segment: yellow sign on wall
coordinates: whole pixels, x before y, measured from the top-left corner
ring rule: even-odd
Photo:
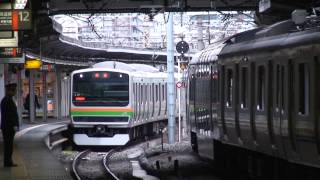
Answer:
[[[42,63],[41,62],[39,59],[29,59],[28,61],[27,59],[24,65],[24,68],[27,69],[38,69],[40,68]]]

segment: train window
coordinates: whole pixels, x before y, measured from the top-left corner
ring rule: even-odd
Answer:
[[[149,98],[148,93],[148,85],[147,84],[143,87],[145,87],[144,96],[145,97],[144,101],[145,103],[148,102],[148,96]]]
[[[152,102],[156,101],[154,100],[155,98],[155,85],[156,84],[152,83],[152,92],[151,90],[152,93],[150,94],[154,95],[152,97]]]
[[[285,88],[284,90],[285,86],[285,67],[282,66],[281,69],[281,81],[280,79],[281,83],[280,81],[281,85],[280,83],[281,87],[281,105],[283,111],[285,108],[285,102],[284,98]]]
[[[190,89],[189,87],[190,91],[189,96],[190,101],[194,101],[195,86],[195,80],[196,79],[192,78],[190,80]],[[193,74],[192,77],[194,76]]]
[[[152,101],[155,102],[156,101],[155,98],[156,98],[155,87],[154,83],[152,83],[152,93],[153,97],[152,95]]]
[[[144,104],[145,94],[144,86],[146,85],[142,84],[141,85],[141,104]]]
[[[241,70],[241,108],[244,109],[248,107],[248,89],[249,91],[248,84],[249,86],[248,79],[248,68],[246,67],[242,67]]]
[[[165,88],[163,84],[162,87],[162,100],[165,100]]]
[[[141,96],[142,92],[141,91],[141,84],[139,83],[138,87],[139,95],[138,99],[139,103],[139,107],[141,104],[141,99],[142,101]]]
[[[133,94],[135,97],[136,94],[135,84],[136,85],[134,82],[133,87]]]
[[[158,87],[160,86],[156,85],[155,87],[156,91],[156,102],[158,102],[159,98],[159,92]]]
[[[145,89],[146,87],[146,103],[149,103],[150,95],[149,91],[150,87],[149,89],[150,85],[148,84],[147,83]]]
[[[285,106],[284,108],[285,103],[284,100],[284,84],[285,84],[284,80],[285,70],[283,66],[277,65],[276,68],[275,89],[276,87],[275,98],[276,98],[275,103],[276,107],[276,111],[283,110],[284,110]]]
[[[226,96],[226,106],[228,107],[232,107],[233,96],[232,92],[233,94],[233,88],[234,80],[233,73],[232,69],[227,69],[227,81],[226,83],[227,87],[226,91],[227,89]]]
[[[299,114],[302,115],[308,115],[309,111],[309,72],[308,65],[305,63],[300,63],[298,67],[299,85],[298,83],[299,91]]]
[[[275,98],[276,98],[275,102],[276,106],[276,109],[279,109],[280,101],[280,80],[281,82],[280,75],[280,65],[277,65],[276,68],[276,74],[275,83],[276,83],[275,85],[276,89],[275,87],[276,91]]]
[[[218,77],[217,73],[218,74],[217,72],[213,72],[212,76],[213,80],[212,86],[214,87],[212,87],[213,95],[212,93],[213,99],[213,103],[217,103],[219,99],[219,93],[218,95],[219,90],[218,87],[219,89],[218,84]]]
[[[165,105],[165,115],[167,115],[167,97],[166,99],[167,95],[167,85],[166,83],[164,88],[165,96],[164,101],[166,102]]]
[[[143,84],[141,84],[140,87],[140,103],[142,106],[143,102]]]
[[[265,67],[263,66],[259,66],[258,69],[258,77],[257,81],[258,79],[257,86],[258,84],[257,92],[258,90],[257,95],[257,110],[264,110],[265,98],[265,86],[266,80],[265,71]]]

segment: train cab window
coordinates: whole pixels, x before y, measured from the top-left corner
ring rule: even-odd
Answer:
[[[240,103],[241,101],[240,107],[241,105],[241,109],[245,109],[248,108],[248,89],[249,91],[248,84],[249,86],[248,79],[248,68],[246,67],[242,67],[241,70],[241,83],[240,81],[241,85],[241,93],[240,97],[241,99]]]
[[[308,64],[304,63],[300,63],[298,67],[298,78],[299,102],[298,111],[300,115],[308,115],[309,113],[309,86],[310,86],[309,82],[310,80],[309,75],[309,71]]]
[[[261,111],[265,109],[265,91],[266,77],[265,72],[266,74],[265,68],[264,66],[260,66],[259,65],[257,74],[258,72],[257,85],[258,85],[257,90],[257,110],[261,110]]]
[[[234,80],[233,73],[232,69],[227,69],[227,76],[226,89],[227,87],[226,91],[227,89],[226,96],[226,106],[228,107],[232,107],[233,99],[233,90]]]

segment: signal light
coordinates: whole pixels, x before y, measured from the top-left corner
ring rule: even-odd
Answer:
[[[103,73],[103,77],[106,78],[110,77],[109,76],[109,74],[107,73]]]
[[[85,101],[85,97],[83,96],[78,96],[74,98],[76,99],[74,100],[79,101]]]

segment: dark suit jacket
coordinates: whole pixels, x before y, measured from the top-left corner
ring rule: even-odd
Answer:
[[[19,125],[19,120],[17,111],[17,107],[12,98],[12,97],[6,95],[2,100],[1,103],[1,129],[4,130],[13,130],[13,127],[16,126],[18,127]]]

